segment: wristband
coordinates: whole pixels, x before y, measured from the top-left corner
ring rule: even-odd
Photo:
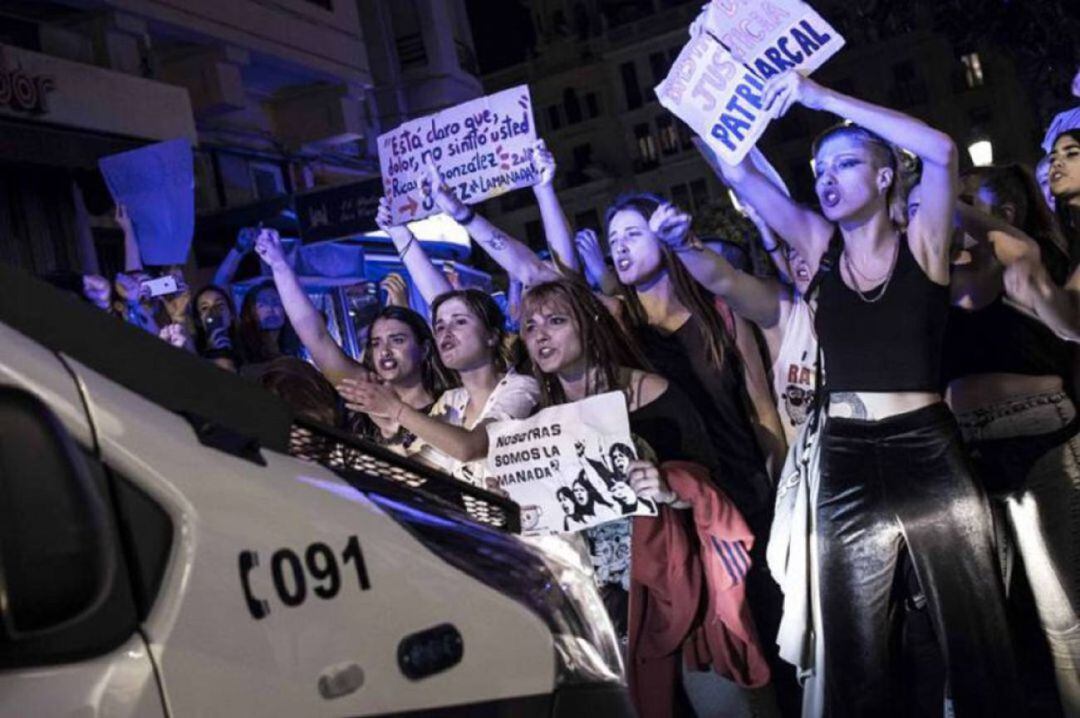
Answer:
[[[475,210],[468,205],[464,214],[460,216],[452,215],[452,219],[460,225],[465,226],[471,223],[476,218]]]
[[[766,246],[764,242],[762,242],[761,246],[767,254],[771,254],[779,249],[779,243],[770,248]]]
[[[405,245],[402,249],[398,251],[399,257],[403,259],[416,240],[416,236],[411,234]]]

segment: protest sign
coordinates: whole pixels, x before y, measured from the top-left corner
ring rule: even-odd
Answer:
[[[818,68],[844,45],[844,39],[809,6],[796,0],[713,0],[695,26],[696,33],[682,50],[668,76],[654,89],[661,104],[686,122],[728,164],[737,164],[754,145],[768,125],[769,117],[762,109],[761,101],[765,80],[791,69],[807,74]]]
[[[392,218],[395,223],[411,222],[439,212],[424,179],[423,164],[430,161],[440,169],[449,188],[466,204],[474,204],[515,189],[534,185],[540,178],[532,162],[531,149],[537,138],[528,86],[522,85],[456,106],[427,117],[409,121],[378,137],[378,148],[384,189],[391,202]]]
[[[630,433],[625,396],[620,392],[611,392],[572,403],[548,408],[528,419],[493,423],[487,426],[489,438],[488,470],[497,488],[507,492],[521,507],[522,533],[529,535],[571,532],[628,516],[657,514],[655,503],[637,497],[627,482],[627,465],[637,456]]]
[[[194,176],[192,150],[187,139],[176,139],[101,158],[99,165],[114,200],[125,205],[132,224],[143,263],[149,265],[182,264],[186,262],[194,231]]]

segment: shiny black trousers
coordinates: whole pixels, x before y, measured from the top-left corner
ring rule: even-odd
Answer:
[[[896,609],[895,572],[899,553],[906,546],[923,591],[948,672],[948,683],[957,716],[1022,716],[1016,672],[1005,612],[1003,590],[992,547],[992,519],[987,499],[973,477],[952,415],[944,404],[937,404],[877,422],[829,418],[823,436],[820,487],[817,511],[825,653],[826,711],[828,716],[870,716],[878,718],[900,714],[907,690],[897,682],[900,671],[892,629]]]

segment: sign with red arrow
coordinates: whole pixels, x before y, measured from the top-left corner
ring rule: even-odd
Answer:
[[[536,184],[540,177],[532,161],[532,148],[536,141],[536,132],[528,86],[522,85],[450,108],[426,117],[408,121],[377,138],[384,191],[390,199],[394,221],[398,223],[411,222],[439,212],[424,181],[423,165],[427,163],[436,164],[448,185],[464,203],[475,204],[512,190]]]

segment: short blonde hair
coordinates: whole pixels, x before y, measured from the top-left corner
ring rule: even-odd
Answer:
[[[890,219],[898,226],[903,227],[907,225],[907,196],[908,190],[904,177],[913,170],[906,165],[912,164],[905,161],[900,149],[872,131],[851,122],[843,122],[824,130],[813,142],[811,160],[815,160],[820,147],[828,140],[835,136],[844,135],[856,138],[864,144],[871,153],[878,167],[887,167],[893,170],[893,179],[888,191],[886,201]]]

